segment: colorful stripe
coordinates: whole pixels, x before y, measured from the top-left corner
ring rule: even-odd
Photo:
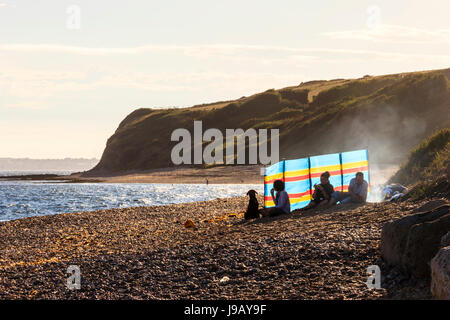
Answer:
[[[265,176],[264,179],[265,183],[272,183],[277,180],[283,180],[283,173],[277,173],[279,174],[274,174],[269,176]]]
[[[332,154],[310,157],[311,171],[311,183],[312,189],[315,184],[320,184],[320,175],[326,171],[330,172],[330,182],[333,186],[336,191],[342,191],[342,177],[341,179],[342,172],[340,154],[336,153],[337,154]]]
[[[309,158],[302,158],[304,159],[288,160],[285,161],[285,189],[289,196],[291,210],[299,209],[307,205],[311,197],[310,186],[310,179]]]
[[[348,192],[349,185],[344,185],[342,188],[344,189],[341,191]],[[368,195],[370,191],[370,183],[368,183]],[[337,191],[336,189],[335,191]]]
[[[350,182],[355,176],[356,172],[362,172],[364,176],[364,179],[369,183],[368,194],[370,190],[369,163],[368,158],[368,150],[356,150],[358,151],[343,152],[341,155],[342,166],[343,170],[342,171],[343,191],[348,191],[348,187]]]
[[[321,166],[317,167],[311,167],[311,173],[322,173],[326,171],[329,171],[330,173],[335,171],[339,171],[340,173],[341,167],[339,156],[339,154],[336,154],[336,157],[330,157],[324,160],[325,159],[319,160],[315,160],[316,163],[320,163],[323,161],[335,161],[340,162],[334,165]],[[311,157],[314,158],[316,157]]]
[[[266,168],[265,169],[265,175],[264,179],[265,183],[265,198],[264,205],[266,208],[275,206],[275,204],[274,204],[271,196],[270,191],[273,187],[273,183],[277,180],[281,180],[284,181],[284,161],[282,161],[277,163]]]

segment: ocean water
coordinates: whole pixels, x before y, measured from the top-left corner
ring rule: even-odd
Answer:
[[[235,185],[206,184],[202,185],[186,184],[122,184],[76,183],[63,183],[39,181],[0,181],[0,222],[33,216],[38,216],[79,211],[89,211],[103,209],[174,204],[179,203],[201,201],[246,195],[248,189],[254,189],[260,193],[264,193],[262,185],[251,185],[247,184]]]

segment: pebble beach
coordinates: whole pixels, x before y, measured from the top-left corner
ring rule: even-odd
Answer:
[[[389,269],[380,258],[379,246],[382,226],[387,221],[401,217],[424,204],[424,202],[382,203],[369,203],[363,206],[343,205],[326,210],[297,213],[276,217],[245,221],[243,215],[247,205],[247,197],[232,198],[163,206],[141,207],[69,213],[19,219],[0,223],[0,299],[280,299],[431,299],[429,283],[406,278],[394,269]],[[382,272],[382,289],[367,289],[367,267],[378,264]],[[81,272],[81,289],[69,290],[66,285],[69,265],[77,265]],[[187,220],[193,221],[193,227],[184,227]]]

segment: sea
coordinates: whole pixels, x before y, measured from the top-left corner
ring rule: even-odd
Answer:
[[[68,183],[56,181],[0,181],[0,222],[35,216],[39,216],[82,211],[92,211],[102,209],[122,208],[144,206],[156,206],[210,200],[221,198],[244,196],[249,189],[255,189],[258,193],[263,194],[263,185],[247,184],[189,184],[121,183]],[[0,171],[0,176],[24,175],[33,174],[70,174],[70,171]]]

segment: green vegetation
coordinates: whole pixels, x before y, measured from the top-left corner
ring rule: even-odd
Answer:
[[[450,165],[450,128],[445,128],[440,130],[428,138],[423,141],[416,147],[412,150],[406,163],[402,165],[395,175],[391,177],[390,182],[397,182],[405,185],[409,185],[420,181],[431,180],[443,174],[446,174],[447,169]]]
[[[297,102],[300,104],[308,104],[309,100],[308,102],[309,90],[307,89],[300,89],[296,90],[290,89],[282,89],[278,92],[281,94],[282,98],[288,100],[292,101]]]
[[[415,200],[434,197],[447,197],[450,193],[448,177],[447,176],[450,169],[450,128],[445,128],[438,131],[430,137],[421,142],[418,146],[413,149],[410,154],[407,162],[398,170],[394,176],[390,178],[389,182],[397,182],[406,185],[413,185],[407,198]]]
[[[336,102],[343,99],[347,99],[355,97],[365,96],[370,94],[384,87],[386,87],[398,81],[398,76],[386,76],[384,77],[367,79],[367,78],[357,81],[353,81],[349,83],[339,86],[333,87],[329,89],[322,91],[317,95],[313,101],[314,105],[324,105],[329,103]]]
[[[192,132],[194,120],[202,120],[204,131],[209,128],[217,128],[221,130],[240,128],[244,129],[253,128],[280,129],[280,158],[291,158],[370,147],[371,161],[397,163],[406,158],[410,149],[437,129],[448,127],[449,123],[450,97],[449,70],[442,70],[364,78],[351,80],[338,79],[327,81],[312,81],[295,86],[278,90],[271,89],[261,93],[231,101],[225,101],[178,109],[138,109],[126,117],[120,124],[114,135],[110,137],[100,163],[89,174],[101,174],[144,170],[171,166],[170,151],[177,142],[170,141],[171,133],[178,128],[185,128]],[[446,155],[439,155],[434,166],[440,166],[439,162]],[[429,170],[434,170],[431,164]]]
[[[450,192],[450,186],[449,179],[445,176],[439,176],[439,177],[429,180],[419,182],[413,186],[410,190],[403,198],[403,200],[410,200],[414,201],[418,200],[436,198],[449,198]]]

